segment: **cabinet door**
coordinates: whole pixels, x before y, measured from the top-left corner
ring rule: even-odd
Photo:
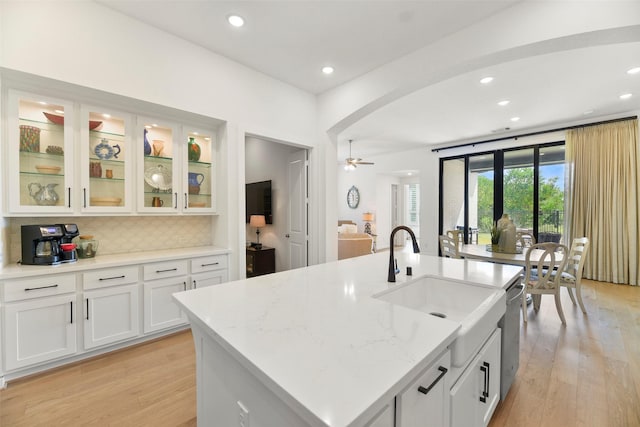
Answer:
[[[421,373],[415,381],[411,383],[407,389],[396,397],[396,425],[400,427],[449,427],[449,381],[446,376],[450,366],[450,352],[447,351],[427,369]]]
[[[117,286],[84,292],[84,348],[88,349],[134,337],[139,334],[139,288],[137,284],[122,286]]]
[[[184,144],[180,141],[178,128],[176,124],[163,120],[139,117],[137,123],[136,131],[138,139],[136,146],[138,161],[137,199],[139,211],[154,213],[174,213],[181,210],[184,201],[181,185],[181,165],[180,161]]]
[[[451,389],[451,427],[487,426],[499,400],[500,386],[500,329],[496,329],[487,342]]]
[[[61,357],[76,353],[76,294],[71,294],[31,300],[23,302],[4,304],[5,366],[7,371],[49,361]]]
[[[215,163],[217,153],[215,139],[213,132],[185,126],[184,131],[186,138],[184,142],[183,181],[183,188],[187,190],[184,195],[185,204],[183,208],[188,212],[198,213],[203,211],[210,212],[216,212],[216,184],[217,186]]]
[[[162,279],[144,283],[144,333],[152,332],[187,323],[187,317],[173,300],[172,295],[174,293],[186,290],[187,286],[187,277],[178,277],[180,278]]]
[[[132,168],[133,152],[131,144],[131,120],[129,115],[106,108],[87,106],[82,106],[81,111],[81,118],[80,131],[81,138],[80,169],[82,186],[81,205],[82,211],[111,213],[116,212],[128,212],[132,210],[132,191],[134,187],[132,180]]]
[[[191,288],[194,289],[205,287],[212,286],[223,283],[228,281],[228,275],[227,270],[219,270],[216,271],[198,274],[191,276]]]
[[[9,140],[6,163],[10,178],[6,181],[9,186],[8,196],[9,210],[13,213],[71,213],[78,200],[72,200],[73,164],[73,106],[71,102],[10,90],[8,106],[8,132]]]

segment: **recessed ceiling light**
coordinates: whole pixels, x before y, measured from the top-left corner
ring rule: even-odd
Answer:
[[[583,112],[583,115],[588,115],[593,113],[595,111],[591,109],[592,110],[587,110]]]
[[[227,19],[229,23],[230,24],[235,27],[242,27],[244,24],[244,20],[241,16],[237,15],[228,15]]]
[[[631,93],[625,93],[627,94],[620,95],[619,99],[624,100],[631,98],[632,96],[632,94]]]
[[[510,119],[512,122],[516,122],[520,120],[520,117],[513,117]]]
[[[64,114],[64,110],[63,110],[58,109],[54,110],[54,112],[60,114]]]
[[[39,104],[42,105],[47,105],[47,102],[43,101],[39,101]]]
[[[488,84],[492,82],[493,81],[493,77],[488,76],[481,79],[480,82],[482,84]]]
[[[151,129],[153,127],[150,125],[145,125],[144,127],[147,129]]]
[[[107,113],[103,113],[105,114],[102,114],[103,118],[111,118],[111,115]]]
[[[333,73],[334,72],[334,68],[330,66],[325,66],[322,68],[322,72],[327,75],[329,75]]]
[[[640,73],[640,67],[635,67],[630,69],[626,72],[629,74],[636,74]]]
[[[408,176],[412,176],[412,173],[410,172],[407,173]]]
[[[500,106],[505,106],[509,104],[511,102],[508,100],[503,100],[496,103]]]

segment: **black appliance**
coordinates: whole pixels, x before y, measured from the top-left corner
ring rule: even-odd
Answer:
[[[62,251],[60,244],[65,243],[70,243],[73,238],[79,234],[76,224],[53,224],[51,225],[22,225],[21,230],[22,258],[21,263],[24,265],[53,265],[68,262],[76,261],[75,250],[66,252]]]

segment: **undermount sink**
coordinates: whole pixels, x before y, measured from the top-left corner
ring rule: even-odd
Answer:
[[[424,277],[374,295],[374,297],[392,304],[420,311],[429,315],[440,317],[462,324],[451,348],[452,365],[457,366],[463,366],[466,360],[477,351],[489,335],[495,328],[499,319],[503,316],[506,310],[506,295],[503,290],[489,288],[429,277]]]

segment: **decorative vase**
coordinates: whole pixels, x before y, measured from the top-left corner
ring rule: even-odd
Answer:
[[[188,148],[188,157],[189,161],[194,161],[194,162],[199,160],[201,155],[201,150],[200,146],[196,143],[194,137],[189,137]]]
[[[144,129],[144,155],[147,156],[151,155],[152,150],[151,145],[148,140],[147,134],[148,136],[148,130],[146,129]]]

